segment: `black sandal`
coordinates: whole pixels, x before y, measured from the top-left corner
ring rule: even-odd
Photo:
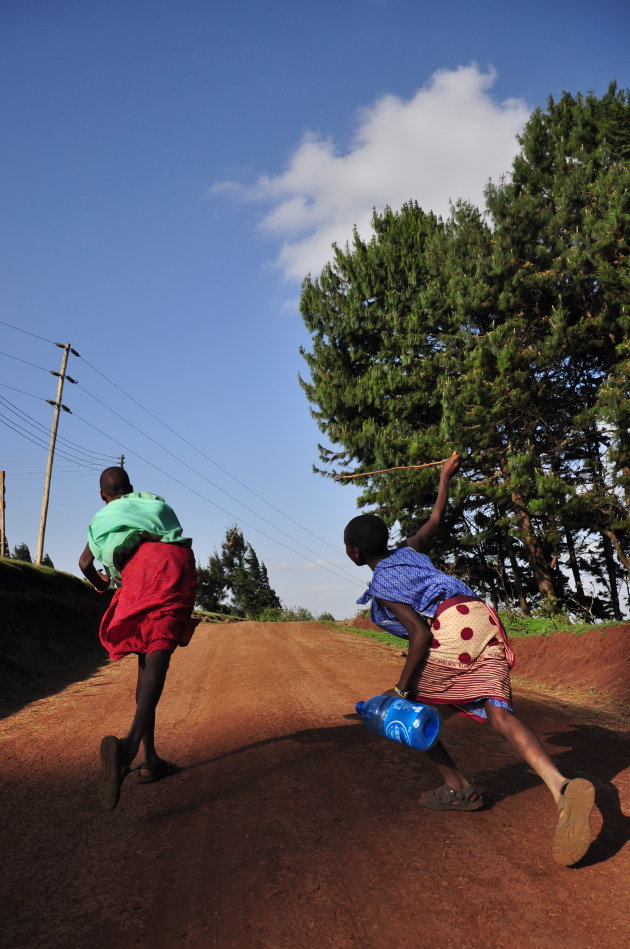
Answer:
[[[455,789],[446,784],[423,795],[420,799],[419,804],[426,808],[440,810],[452,810],[467,811],[478,810],[484,806],[484,801],[480,789],[476,783],[472,782],[465,790],[461,791]]]

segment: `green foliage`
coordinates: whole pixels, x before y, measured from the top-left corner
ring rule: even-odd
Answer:
[[[422,463],[445,457],[456,447],[465,458],[465,479],[459,479],[437,553],[439,564],[461,576],[498,605],[555,612],[566,610],[592,618],[621,617],[617,588],[630,569],[630,233],[630,96],[613,85],[603,97],[566,94],[531,115],[509,178],[486,189],[487,214],[460,203],[445,222],[411,203],[373,215],[374,237],[366,243],[356,233],[349,247],[338,248],[318,278],[304,280],[300,308],[312,341],[310,351],[302,350],[310,374],[301,382],[319,427],[331,444],[318,447],[328,475]],[[431,509],[437,484],[435,469],[370,477],[363,482],[359,505],[374,507],[401,536],[408,536]],[[601,590],[598,600],[586,595],[586,588]]]
[[[256,617],[257,620],[263,622],[305,622],[314,621],[314,616],[309,610],[303,607],[282,607],[268,607],[263,609]]]
[[[256,617],[264,610],[279,610],[281,606],[280,600],[270,585],[265,564],[260,562],[252,546],[246,543],[242,534],[235,524],[226,531],[220,553],[215,553],[210,557],[206,568],[198,566],[198,582],[197,603],[199,607],[211,612],[225,612],[226,610],[249,619]]]
[[[14,547],[12,557],[17,560],[27,563],[33,563],[29,548],[26,543],[22,542]]]

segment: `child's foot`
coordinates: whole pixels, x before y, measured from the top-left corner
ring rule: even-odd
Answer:
[[[158,759],[140,764],[138,768],[138,783],[151,783],[174,774],[180,770],[179,766],[163,759]]]
[[[480,789],[475,783],[471,782],[468,787],[463,790],[457,790],[445,784],[438,788],[424,794],[420,799],[421,806],[431,809],[467,811],[478,810],[484,806],[484,801]]]
[[[101,744],[100,753],[102,768],[99,786],[99,800],[104,809],[111,810],[117,806],[120,796],[120,791],[123,780],[129,772],[129,765],[122,763],[122,742],[114,736],[109,735],[103,738]]]
[[[562,789],[558,805],[559,818],[552,846],[553,859],[560,865],[569,866],[578,862],[586,854],[591,842],[590,818],[595,798],[595,789],[590,781],[579,778],[568,781]]]

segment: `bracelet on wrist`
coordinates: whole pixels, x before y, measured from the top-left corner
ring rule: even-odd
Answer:
[[[395,685],[394,688],[395,693],[401,697],[406,699],[407,698],[409,694],[408,690],[406,691],[402,690],[397,686],[399,685]]]

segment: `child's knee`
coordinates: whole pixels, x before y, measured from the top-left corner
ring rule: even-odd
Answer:
[[[488,724],[496,733],[503,734],[510,730],[513,718],[513,714],[507,709],[495,706],[487,703],[486,708]]]

